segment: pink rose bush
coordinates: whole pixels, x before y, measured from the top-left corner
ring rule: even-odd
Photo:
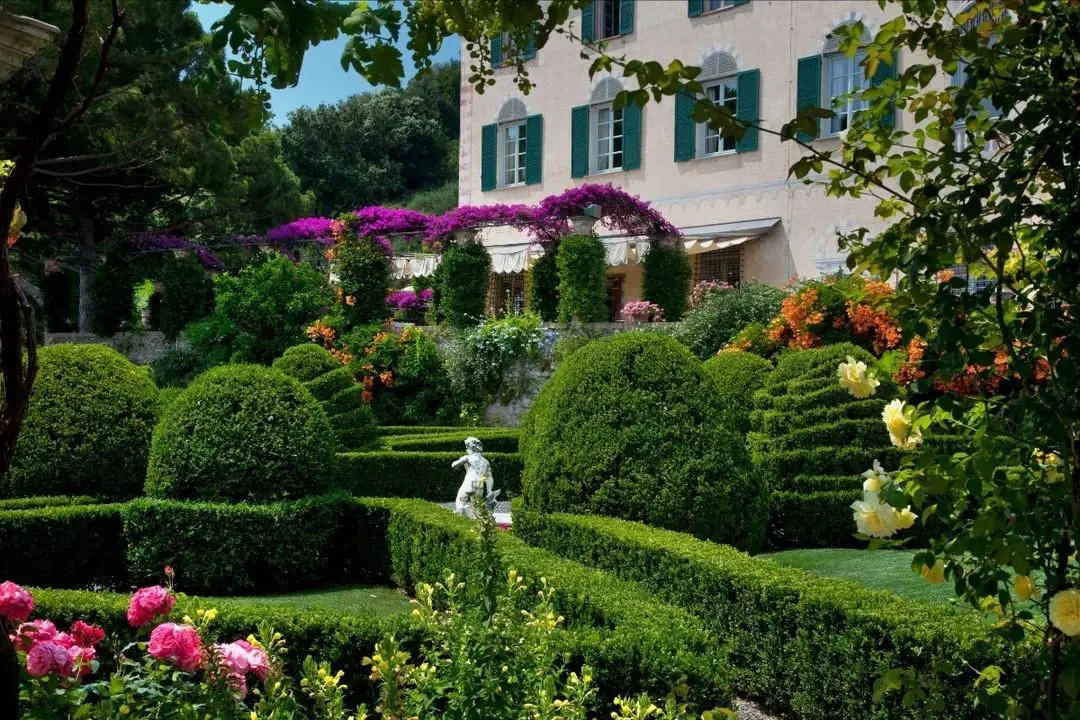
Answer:
[[[26,655],[26,668],[29,676],[35,678],[54,676],[65,678],[75,678],[84,676],[96,670],[96,645],[104,639],[104,629],[77,619],[68,632],[59,631],[54,623],[47,619],[37,619],[19,624],[9,638],[16,650]],[[25,590],[14,586],[29,596]]]
[[[267,653],[261,648],[256,646],[245,640],[238,640],[231,643],[214,645],[214,648],[220,658],[221,666],[225,670],[228,683],[242,698],[247,692],[247,679],[249,675],[253,675],[260,681],[265,681],[270,669],[270,662]]]
[[[193,672],[201,667],[203,660],[203,651],[201,638],[197,629],[191,625],[172,623],[162,623],[152,630],[148,647],[148,652],[152,657],[172,665],[186,672]]]
[[[139,589],[131,599],[127,613],[128,622],[134,627],[142,627],[161,615],[166,615],[173,610],[175,599],[170,589],[160,586],[152,586]]]
[[[29,616],[33,608],[33,600],[31,595],[21,587],[9,581],[0,584],[0,616],[10,621],[21,622]]]

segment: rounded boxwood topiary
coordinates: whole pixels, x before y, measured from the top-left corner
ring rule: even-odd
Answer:
[[[272,367],[302,382],[309,382],[326,373],[342,367],[341,363],[335,359],[329,351],[318,345],[307,343],[287,348],[282,355],[273,362]]]
[[[60,344],[42,348],[38,353],[39,370],[7,480],[7,492],[13,496],[54,495],[85,495],[115,498],[138,496],[146,471],[148,454],[157,411],[157,390],[145,369],[135,365],[118,352],[103,345]]]
[[[726,409],[721,419],[727,427],[744,436],[750,430],[750,415],[753,409],[753,393],[762,386],[772,369],[772,364],[764,358],[747,352],[730,351],[720,353],[706,361],[703,366],[706,372],[711,375],[716,384],[721,405]]]
[[[280,372],[256,365],[230,365],[213,369],[198,377],[167,409],[153,435],[145,492],[152,497],[225,501],[268,501],[294,498],[322,493],[327,487],[334,450],[334,437],[325,411],[299,381]]]
[[[522,424],[521,449],[524,463],[523,494],[528,511],[587,513],[613,516],[682,531],[753,550],[761,544],[767,513],[767,493],[749,465],[742,438],[720,425],[724,411],[713,381],[686,347],[669,337],[653,333],[627,333],[591,342],[563,362],[539,395]]]

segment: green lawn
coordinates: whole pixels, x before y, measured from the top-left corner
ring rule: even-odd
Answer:
[[[245,601],[255,604],[285,606],[300,610],[325,610],[346,614],[364,614],[373,613],[383,615],[406,613],[410,610],[409,598],[399,589],[384,587],[364,587],[352,586],[288,594],[224,598],[206,598],[207,601],[226,600],[230,602]]]
[[[954,595],[951,583],[931,585],[911,570],[913,553],[907,551],[826,548],[783,551],[764,556],[782,564],[800,568],[819,575],[849,580],[875,590],[886,590],[898,595],[935,603],[946,604]]]

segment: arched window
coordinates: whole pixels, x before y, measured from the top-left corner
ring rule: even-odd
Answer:
[[[527,114],[527,110],[523,100],[512,98],[504,103],[498,115],[498,187],[506,187],[526,183]]]
[[[622,89],[621,83],[615,78],[609,77],[603,79],[594,89],[590,97],[590,146],[594,149],[590,158],[590,170],[594,173],[623,170],[624,158],[624,109],[615,109],[613,103],[616,96]]]
[[[718,106],[727,108],[734,116],[738,112],[738,70],[735,58],[728,52],[715,52],[708,56],[702,64],[702,72],[699,78],[703,85],[705,96]],[[732,134],[722,134],[720,129],[705,123],[697,123],[697,145],[700,149],[700,155],[705,157],[736,152],[736,137]]]
[[[825,107],[832,109],[835,114],[829,121],[829,134],[834,135],[847,130],[858,113],[866,109],[868,102],[853,96],[869,86],[870,82],[866,77],[863,65],[866,55],[862,50],[850,57],[841,50],[839,33],[835,30],[828,35],[823,46],[823,72]],[[863,44],[869,43],[872,38],[864,27],[862,37]]]

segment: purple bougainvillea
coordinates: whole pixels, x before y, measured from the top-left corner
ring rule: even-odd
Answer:
[[[396,291],[389,293],[386,297],[386,304],[389,309],[393,311],[423,311],[427,309],[433,297],[433,291],[430,289],[423,289],[419,293],[412,291]]]
[[[267,233],[267,239],[270,244],[287,244],[303,240],[313,240],[322,244],[333,245],[333,219],[322,217],[306,217],[289,222],[271,229]]]
[[[520,204],[511,205],[500,204],[474,206],[472,205],[460,206],[440,216],[432,218],[427,227],[426,238],[429,245],[447,241],[457,232],[477,229],[488,226],[510,226],[520,229],[531,228],[536,219],[535,209],[529,206]]]
[[[582,214],[589,205],[598,205],[606,224],[628,235],[656,236],[661,235],[679,235],[678,230],[647,202],[609,184],[585,184],[546,198],[535,208],[534,231],[538,238],[545,241],[555,239],[570,232],[569,218]]]

